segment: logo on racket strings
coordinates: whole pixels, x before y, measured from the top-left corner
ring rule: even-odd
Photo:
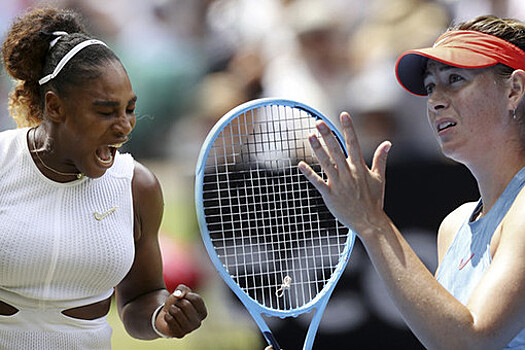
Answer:
[[[287,275],[287,276],[284,277],[283,282],[280,286],[276,291],[276,293],[275,293],[277,297],[282,297],[284,294],[285,290],[289,289],[291,287],[292,279],[291,277]]]

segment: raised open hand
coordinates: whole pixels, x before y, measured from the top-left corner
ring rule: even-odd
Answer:
[[[326,145],[322,145],[319,139],[315,135],[309,136],[309,141],[320,164],[327,176],[326,181],[317,174],[306,162],[299,162],[299,168],[302,172],[321,194],[327,206],[338,220],[353,230],[359,235],[365,233],[367,229],[374,225],[374,216],[382,214],[385,185],[385,175],[387,155],[391,145],[390,141],[385,141],[379,145],[374,154],[371,169],[367,166],[363,158],[353,124],[349,114],[345,112],[340,115],[346,145],[348,150],[348,158],[344,153],[335,137],[325,123],[321,121],[317,123],[317,127]]]

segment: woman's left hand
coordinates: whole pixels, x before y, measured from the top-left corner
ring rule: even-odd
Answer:
[[[317,127],[326,145],[322,145],[319,139],[314,135],[310,136],[309,140],[315,154],[327,177],[326,181],[317,174],[308,164],[301,162],[298,167],[321,194],[327,206],[338,220],[355,231],[359,235],[365,232],[374,222],[375,215],[382,215],[385,184],[385,176],[387,155],[391,145],[388,141],[383,142],[376,150],[373,159],[372,167],[368,168],[362,156],[357,137],[349,113],[343,112],[340,116],[349,157],[345,156],[338,142],[327,125],[323,122],[318,122]]]
[[[170,337],[181,338],[200,327],[201,323],[207,316],[207,310],[201,296],[191,291],[191,289],[184,285],[179,285],[171,295],[167,299],[163,308],[155,320],[157,329],[164,334]]]

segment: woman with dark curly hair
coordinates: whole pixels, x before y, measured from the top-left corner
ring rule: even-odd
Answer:
[[[172,295],[166,290],[163,280],[158,234],[163,212],[163,199],[159,182],[150,171],[127,154],[121,154],[117,149],[126,142],[135,124],[135,106],[137,98],[133,91],[127,72],[115,53],[102,42],[90,37],[84,29],[76,13],[70,11],[43,8],[33,10],[17,19],[11,28],[2,47],[3,63],[8,74],[16,80],[17,84],[9,99],[10,112],[20,128],[0,133],[0,219],[2,226],[0,233],[0,349],[109,349],[111,332],[107,319],[111,296],[115,293],[120,317],[130,335],[140,339],[152,339],[160,337],[181,337],[199,327],[207,312],[202,298],[181,284]]]
[[[383,210],[386,162],[391,143],[387,141],[378,146],[370,169],[364,162],[350,116],[342,112],[341,118],[349,154],[347,159],[325,125],[319,122],[318,129],[328,145],[324,148],[314,135],[309,140],[328,177],[327,182],[318,176],[307,164],[301,163],[299,167],[317,188],[332,211],[343,223],[354,230],[363,243],[374,266],[384,281],[391,296],[408,325],[421,342],[429,349],[525,349],[525,101],[525,24],[520,21],[489,16],[483,16],[450,29],[438,38],[433,47],[407,51],[397,60],[396,71],[400,83],[411,93],[427,97],[427,116],[443,152],[448,157],[465,165],[475,177],[482,198],[476,202],[463,204],[444,219],[438,231],[438,248],[439,266],[435,276],[424,265]]]

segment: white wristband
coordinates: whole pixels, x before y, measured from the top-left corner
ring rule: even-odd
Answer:
[[[162,338],[170,338],[172,337],[165,334],[158,330],[155,324],[156,319],[158,315],[164,306],[165,305],[160,305],[153,313],[151,321],[152,328],[154,332]]]

